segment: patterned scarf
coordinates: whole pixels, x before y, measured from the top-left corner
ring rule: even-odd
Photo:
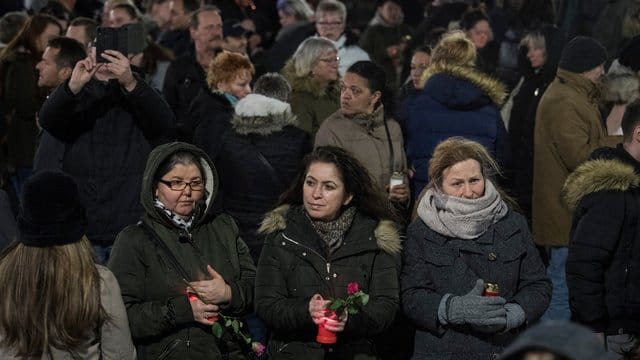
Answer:
[[[485,192],[483,196],[477,199],[466,199],[447,195],[433,188],[428,189],[418,206],[417,212],[419,217],[433,230],[445,236],[463,239],[474,239],[486,232],[491,225],[497,222],[507,214],[508,208],[490,180],[485,179]]]
[[[325,243],[329,253],[330,254],[334,253],[342,244],[344,239],[345,234],[350,227],[355,216],[356,210],[355,206],[351,206],[342,212],[342,213],[339,217],[332,221],[312,220],[305,211],[305,214],[310,221],[315,231]]]
[[[185,220],[181,217],[170,210],[156,197],[154,201],[154,206],[159,209],[168,217],[171,222],[179,228],[184,230],[188,232],[192,225],[194,218],[195,212],[190,216],[188,220]]]

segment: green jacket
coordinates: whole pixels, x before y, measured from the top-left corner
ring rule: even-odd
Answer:
[[[393,223],[387,220],[378,221],[358,212],[345,236],[343,244],[329,259],[320,245],[322,241],[316,233],[301,206],[282,206],[266,215],[260,231],[268,235],[259,261],[256,283],[256,312],[272,329],[272,336],[269,343],[269,352],[272,360],[292,359],[377,359],[371,343],[372,337],[383,332],[394,320],[399,303],[399,293],[395,258],[401,248],[400,238]],[[347,297],[347,284],[357,282],[361,290],[370,295],[369,301],[358,314],[350,315],[343,332],[339,333],[337,346],[322,346],[315,342],[317,327],[313,322],[308,310],[309,301],[314,294],[319,293],[326,299]]]
[[[296,115],[299,127],[309,133],[312,141],[321,123],[337,110],[340,108],[340,93],[338,80],[330,83],[327,88],[323,88],[315,81],[311,75],[300,77],[296,75],[291,61],[285,65],[282,71],[283,76],[288,80],[292,88],[291,98],[289,102],[291,106],[292,113]]]
[[[221,306],[221,313],[230,316],[240,316],[252,310],[255,268],[246,245],[239,237],[237,227],[232,218],[226,215],[205,215],[215,195],[218,181],[215,170],[206,154],[196,147],[182,143],[172,143],[158,147],[150,154],[144,174],[141,199],[146,212],[142,220],[157,236],[157,240],[139,224],[127,227],[118,235],[112,251],[109,266],[120,283],[123,299],[126,306],[133,340],[138,347],[138,356],[143,359],[223,359],[223,354],[230,354],[230,358],[244,358],[232,343],[220,340],[213,336],[211,327],[196,323],[186,293],[185,281],[204,280],[208,278],[206,266],[211,265],[225,280],[232,290],[232,301]],[[191,233],[179,229],[153,205],[155,185],[152,180],[159,166],[170,154],[183,150],[198,154],[205,168],[207,197],[197,209]],[[187,274],[171,263],[171,258],[160,244],[155,241],[161,241],[168,247]]]

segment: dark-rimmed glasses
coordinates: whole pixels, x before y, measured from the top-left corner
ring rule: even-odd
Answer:
[[[204,184],[202,180],[194,180],[190,182],[186,182],[181,180],[164,180],[160,179],[159,182],[164,184],[172,190],[177,191],[181,191],[185,190],[188,185],[192,191],[200,191],[204,189]]]

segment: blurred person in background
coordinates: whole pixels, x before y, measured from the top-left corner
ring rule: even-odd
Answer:
[[[498,63],[498,56],[499,48],[493,41],[493,34],[488,16],[481,10],[471,10],[463,15],[460,21],[460,27],[465,32],[476,48],[478,53],[476,65],[480,70],[488,74],[495,75]]]
[[[0,83],[2,87],[0,95],[5,108],[5,119],[9,125],[7,137],[7,165],[12,175],[12,181],[17,193],[21,193],[22,185],[31,174],[37,132],[36,115],[45,99],[46,91],[40,91],[37,86],[38,76],[35,66],[40,60],[49,40],[62,34],[61,27],[56,19],[48,15],[34,15],[27,22],[20,32],[0,53]]]
[[[83,17],[79,17],[72,20],[66,31],[65,36],[76,40],[85,46],[86,51],[88,52],[93,44],[97,34],[97,23],[95,20]]]
[[[308,25],[314,18],[314,11],[305,0],[278,0],[277,5],[279,20],[281,27],[274,40],[277,41],[284,37],[297,31],[306,25]]]

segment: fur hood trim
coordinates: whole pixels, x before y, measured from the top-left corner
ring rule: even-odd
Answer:
[[[320,98],[327,93],[333,93],[340,94],[339,81],[334,81],[329,84],[327,88],[322,87],[320,83],[316,81],[310,74],[301,77],[296,74],[292,59],[285,64],[285,65],[281,72],[282,74],[290,84],[293,91],[301,91],[311,93],[315,98]]]
[[[383,251],[390,254],[399,254],[402,249],[401,238],[400,234],[393,222],[389,220],[381,220],[374,231],[374,233],[378,247]],[[290,205],[282,205],[266,214],[257,233],[264,234],[268,234],[284,230],[286,227],[286,215],[290,208]]]
[[[640,186],[640,176],[636,174],[633,166],[616,159],[594,159],[586,162],[581,165],[572,173],[568,177],[562,189],[562,195],[566,203],[570,209],[574,209],[582,198],[589,194],[601,191],[625,191],[631,188]]]
[[[282,130],[284,126],[297,124],[296,117],[292,112],[289,104],[272,98],[257,94],[250,94],[239,101],[235,108],[235,113],[231,121],[231,125],[236,132],[241,135],[255,134],[266,135]]]
[[[506,89],[505,85],[498,80],[491,77],[472,67],[441,63],[434,63],[425,70],[422,76],[420,88],[424,88],[424,86],[431,76],[441,73],[445,73],[453,77],[466,80],[477,86],[487,94],[496,105],[501,105],[504,101],[507,95]]]
[[[640,97],[640,79],[636,73],[635,73],[629,68],[620,64],[615,60],[612,64],[606,76],[605,84],[604,99],[606,102],[621,103],[629,103],[639,99]]]

